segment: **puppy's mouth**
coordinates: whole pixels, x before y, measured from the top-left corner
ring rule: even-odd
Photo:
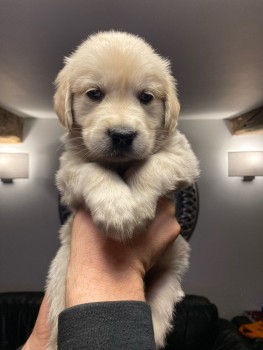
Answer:
[[[108,157],[108,161],[119,161],[123,162],[132,160],[138,157],[134,151],[134,144],[137,136],[137,132],[133,130],[125,128],[113,128],[107,130],[107,134],[109,142],[108,149],[106,152]]]
[[[135,159],[138,157],[133,156],[133,152],[132,151],[128,152],[124,150],[122,150],[112,149],[108,151],[108,155],[106,157],[108,161],[113,162],[127,162]]]

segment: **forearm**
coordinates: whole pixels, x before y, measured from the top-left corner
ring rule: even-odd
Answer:
[[[143,267],[142,263],[137,266],[130,266],[132,257],[127,246],[122,252],[122,245],[108,238],[107,239],[100,233],[90,231],[89,235],[85,234],[85,230],[80,229],[78,232],[73,232],[73,239],[71,253],[71,258],[75,263],[68,266],[66,286],[66,307],[70,307],[81,304],[96,302],[133,300],[138,301],[145,301],[143,277],[144,277]],[[86,251],[87,241],[92,248],[92,252]],[[97,244],[92,244],[94,238]],[[76,240],[75,236],[78,236],[78,240]]]

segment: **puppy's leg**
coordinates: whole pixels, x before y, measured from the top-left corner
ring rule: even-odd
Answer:
[[[94,223],[99,227],[107,234],[118,240],[124,240],[131,236],[137,223],[135,216],[135,202],[129,187],[117,173],[94,163],[81,163],[71,159],[65,161],[65,157],[61,168],[57,174],[57,184],[62,195],[62,202],[68,206],[75,208],[84,204],[91,212]]]
[[[50,305],[49,316],[51,327],[51,336],[49,345],[48,350],[56,350],[57,339],[58,317],[60,313],[65,309],[65,295],[66,277],[68,264],[69,260],[70,250],[70,238],[72,223],[74,215],[71,215],[66,224],[62,226],[60,233],[61,242],[61,246],[54,259],[53,260],[49,270],[47,281],[46,293],[47,293]]]
[[[189,245],[180,235],[173,245],[157,264],[148,278],[146,278],[146,301],[151,305],[155,340],[156,344],[158,348],[163,347],[165,344],[166,337],[168,333],[172,328],[171,322],[173,317],[174,308],[175,304],[183,298],[184,294],[180,284],[182,276],[188,267],[189,253]]]
[[[168,142],[164,150],[150,156],[148,160],[143,165],[131,170],[127,173],[127,182],[130,187],[136,201],[138,210],[136,212],[137,222],[146,222],[152,220],[155,214],[157,200],[162,196],[166,195],[168,192],[188,186],[193,183],[199,174],[199,164],[185,136],[177,132],[173,138]]]

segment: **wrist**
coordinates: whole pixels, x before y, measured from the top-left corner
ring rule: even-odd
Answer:
[[[84,285],[83,281],[83,277],[79,276],[80,284],[76,279],[72,280],[69,273],[67,280],[66,303],[66,307],[69,307],[86,303],[98,302],[121,301],[129,300],[140,301],[145,301],[144,288],[144,284],[141,275],[135,272],[121,272],[113,274],[102,273],[98,273],[98,271],[90,269],[88,276],[85,276],[86,282]]]

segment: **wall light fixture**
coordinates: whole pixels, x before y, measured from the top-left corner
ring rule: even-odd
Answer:
[[[243,177],[243,181],[250,181],[254,180],[255,176],[263,176],[263,151],[246,151],[242,152],[228,152],[228,162],[229,176],[238,176]]]
[[[13,179],[20,178],[28,178],[29,176],[29,156],[28,154],[18,153],[0,153],[0,177],[2,182],[6,184],[7,183],[12,183]]]

